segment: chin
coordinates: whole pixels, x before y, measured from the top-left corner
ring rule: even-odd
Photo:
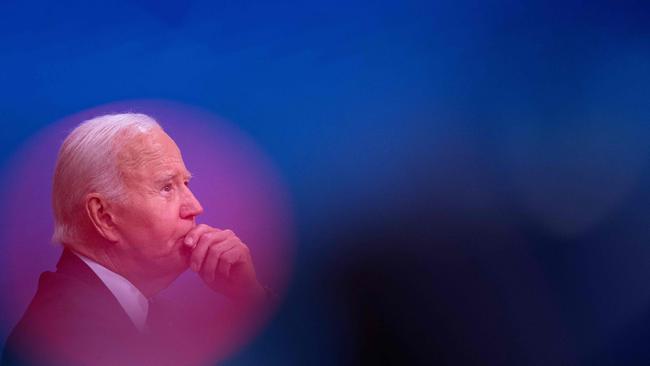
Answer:
[[[156,272],[161,276],[177,276],[188,269],[190,256],[191,252],[186,252],[183,247],[172,247],[168,252],[160,254],[155,260],[155,264]]]

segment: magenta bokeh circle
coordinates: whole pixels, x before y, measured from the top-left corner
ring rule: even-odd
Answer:
[[[186,165],[193,174],[192,189],[204,208],[204,213],[196,221],[216,227],[231,229],[250,247],[259,280],[282,294],[286,288],[291,274],[294,237],[293,220],[288,192],[278,171],[268,157],[251,139],[234,125],[204,110],[175,102],[160,100],[132,100],[112,103],[85,110],[48,125],[26,141],[5,166],[4,177],[2,242],[4,247],[2,261],[3,292],[2,303],[6,324],[2,324],[2,335],[6,335],[24,311],[35,291],[39,274],[47,270],[53,270],[62,249],[50,241],[53,225],[51,205],[51,189],[53,169],[60,144],[69,132],[82,121],[102,114],[130,112],[145,113],[155,118],[176,142],[181,151]],[[222,328],[213,335],[217,343],[214,347],[192,350],[197,359],[187,361],[199,364],[214,358],[226,357],[239,349],[256,335],[272,313],[273,309],[256,314],[231,314],[229,302],[206,288],[195,273],[188,271],[161,295],[174,300],[192,316],[200,317],[203,312],[220,312],[225,320]]]

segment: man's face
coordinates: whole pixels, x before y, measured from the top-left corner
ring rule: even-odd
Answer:
[[[123,177],[127,195],[125,203],[116,205],[114,220],[122,239],[118,246],[132,261],[142,266],[140,270],[162,274],[180,272],[188,267],[188,254],[182,244],[183,237],[195,224],[195,217],[202,213],[203,209],[188,187],[190,175],[183,162],[180,151],[172,139],[163,131],[157,128],[149,133],[140,135],[130,144],[122,150],[118,156],[118,165]]]

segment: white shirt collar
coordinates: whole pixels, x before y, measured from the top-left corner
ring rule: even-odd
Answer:
[[[78,253],[73,252],[87,264],[106,286],[110,290],[139,331],[144,331],[148,312],[149,304],[147,299],[134,285],[121,275],[111,271],[97,262]]]

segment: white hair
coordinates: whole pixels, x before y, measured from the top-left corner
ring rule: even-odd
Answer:
[[[72,243],[83,240],[82,229],[86,219],[85,198],[87,194],[95,192],[103,195],[107,200],[120,201],[125,195],[124,183],[118,165],[118,155],[123,148],[137,136],[160,126],[154,119],[144,114],[132,113],[124,113],[99,116],[83,122],[66,137],[59,151],[53,179],[52,198],[54,217],[54,231],[52,239],[54,243]]]

